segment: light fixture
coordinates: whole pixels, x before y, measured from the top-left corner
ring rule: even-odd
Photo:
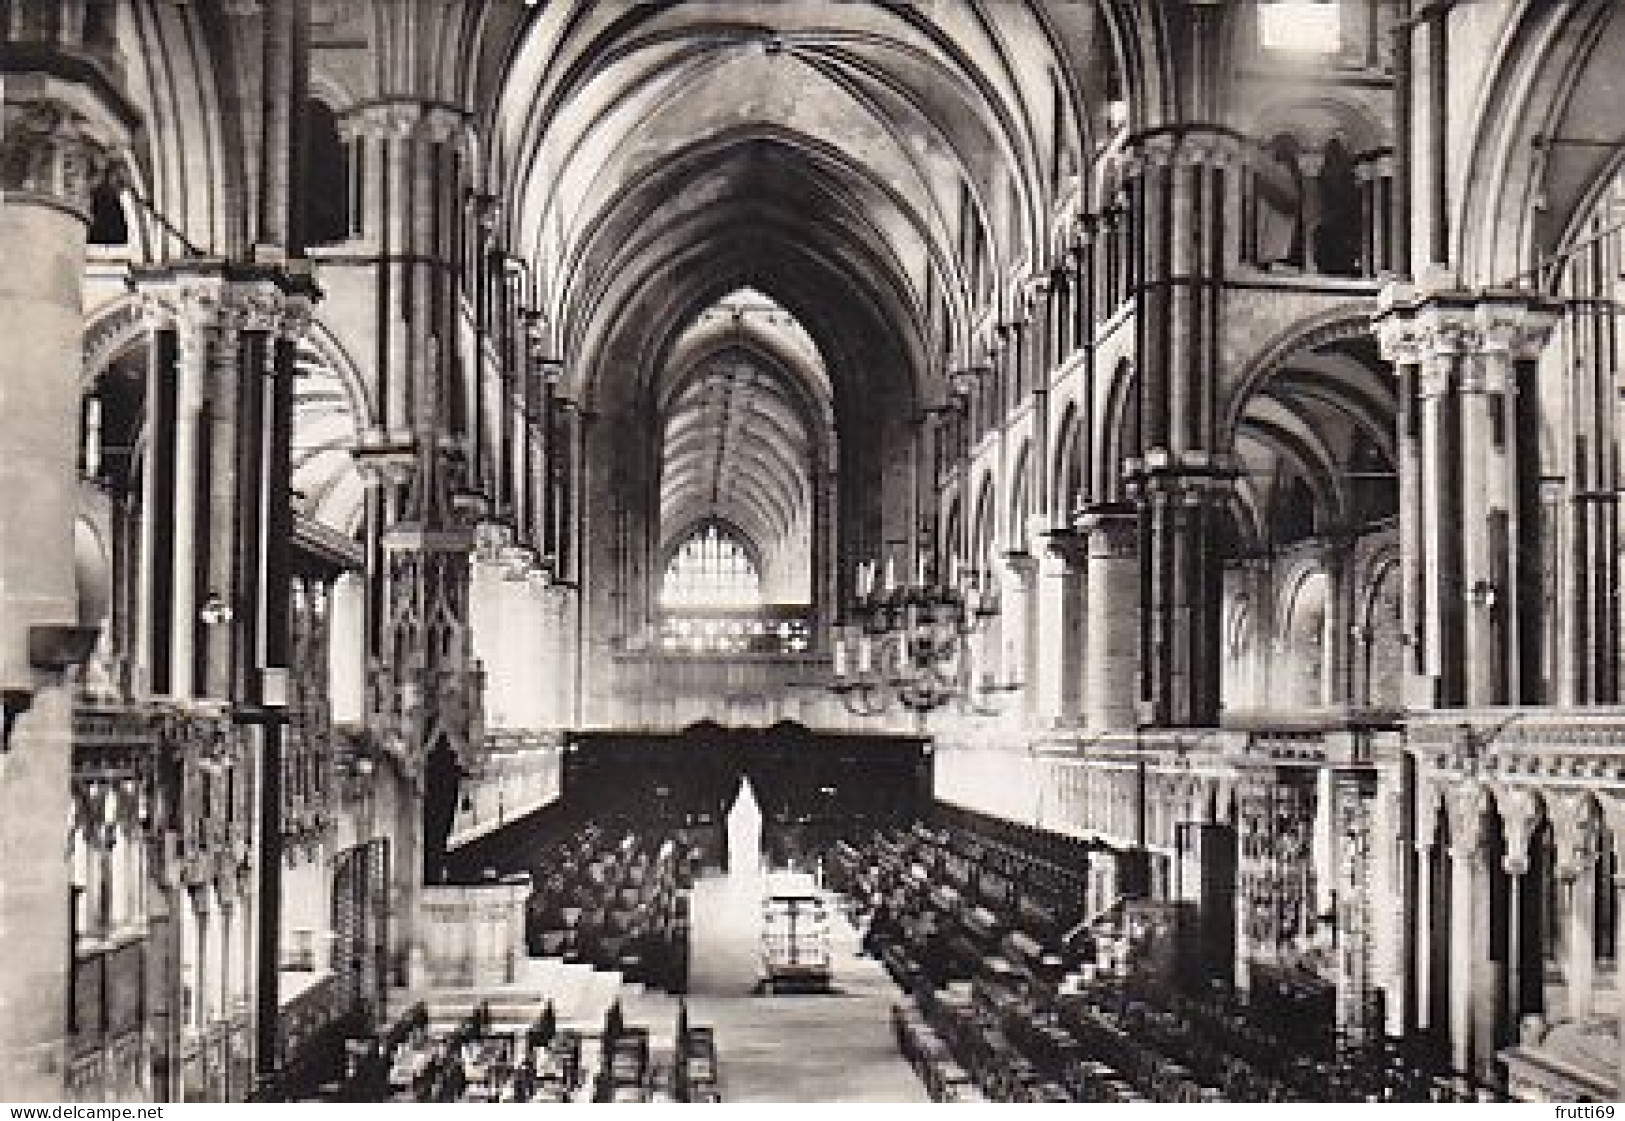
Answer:
[[[894,701],[914,713],[932,712],[955,700],[973,707],[979,690],[972,683],[970,640],[998,614],[997,598],[986,575],[953,561],[947,581],[934,580],[924,554],[916,558],[912,582],[898,582],[894,558],[886,561],[883,578],[877,561],[858,565],[848,623],[837,633],[833,655],[833,678],[829,686],[852,714],[866,717],[884,714]]]
[[[234,614],[230,605],[216,592],[210,592],[199,609],[199,618],[204,625],[212,627],[223,625],[230,622]]]

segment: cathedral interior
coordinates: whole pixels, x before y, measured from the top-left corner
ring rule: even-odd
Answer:
[[[1625,602],[1621,594],[1622,285],[1625,281],[1625,8],[1611,0],[0,0],[0,1097],[29,1101],[446,1100],[1617,1100],[1625,1091]]]

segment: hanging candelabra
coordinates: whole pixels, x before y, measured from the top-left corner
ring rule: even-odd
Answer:
[[[987,714],[986,699],[997,687],[973,683],[971,641],[999,614],[998,598],[986,574],[953,563],[947,581],[933,580],[924,557],[917,560],[912,582],[898,581],[894,560],[887,559],[883,575],[877,561],[859,564],[846,624],[837,630],[833,653],[833,677],[829,687],[855,716],[877,716],[889,710],[894,702],[915,713],[928,713],[956,701],[969,710]]]

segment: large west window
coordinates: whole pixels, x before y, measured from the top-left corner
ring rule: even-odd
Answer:
[[[705,608],[747,609],[759,606],[762,601],[761,577],[756,564],[742,543],[713,523],[699,529],[679,547],[667,566],[660,593],[660,605],[667,610]]]

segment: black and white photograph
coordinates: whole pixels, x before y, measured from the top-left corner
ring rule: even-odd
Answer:
[[[1324,1105],[1540,1104],[1539,1116],[1608,1118],[1625,1096],[1625,10],[1621,0],[0,0],[0,1101],[13,1117],[155,1121],[216,1107],[610,1103]]]

